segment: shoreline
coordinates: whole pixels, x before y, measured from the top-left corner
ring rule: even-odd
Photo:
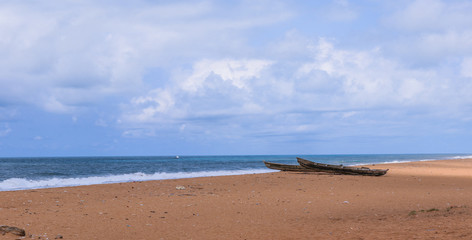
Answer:
[[[390,168],[389,172],[383,177],[289,173],[282,172],[135,182],[0,192],[0,225],[15,226],[26,230],[26,239],[54,238],[60,235],[65,239],[266,239],[397,239],[414,238],[471,239],[472,205],[469,201],[472,197],[472,159],[458,159],[386,164],[375,164],[376,168]],[[0,239],[17,239],[12,234],[5,234]]]
[[[133,180],[119,181],[105,181],[97,183],[79,184],[72,184],[60,186],[48,187],[24,188],[20,188],[8,190],[1,190],[0,188],[0,193],[7,191],[20,191],[29,190],[48,189],[74,187],[86,186],[101,185],[124,183],[140,182],[157,181],[173,180],[198,178],[209,177],[232,176],[237,176],[255,174],[262,174],[266,173],[277,172],[275,170],[265,169],[256,169],[255,172],[236,174],[209,175],[207,174],[212,171],[193,172],[189,173],[181,172],[175,174],[183,174],[194,175],[194,176],[182,177],[171,178],[157,179]],[[81,180],[92,179],[106,179],[110,177],[119,176],[123,175],[111,175],[109,176],[94,176],[81,178],[64,178],[66,179],[54,178],[34,181],[37,182],[49,182],[47,181],[56,182],[60,182],[66,180],[70,180],[77,181],[77,179],[83,179]],[[139,175],[143,173],[132,173],[130,174],[123,174],[126,175]],[[25,182],[31,181],[24,179],[19,179]],[[247,170],[242,170],[243,173]],[[200,174],[202,176],[195,176]],[[236,171],[230,171],[233,172],[238,172]]]
[[[10,186],[3,189],[0,187],[0,192],[11,191],[17,191],[41,189],[48,189],[68,187],[75,187],[96,185],[137,182],[158,181],[164,180],[187,179],[205,177],[234,176],[252,174],[256,174],[276,172],[276,170],[265,168],[260,169],[246,170],[229,170],[211,171],[189,172],[157,172],[152,174],[148,174],[140,172],[112,175],[99,176],[60,178],[53,178],[37,180],[33,180],[22,178],[12,178],[6,179],[0,183],[13,180],[18,181],[10,184],[13,185],[38,185],[33,187]],[[457,156],[452,158],[440,159],[429,159],[406,161],[396,161],[377,163],[368,163],[350,164],[345,166],[366,166],[372,168],[372,166],[420,162],[439,161],[446,161],[466,159],[472,159],[468,154],[464,154],[464,156]],[[88,183],[76,183],[80,181],[84,181]],[[116,180],[116,178],[120,178],[122,180]],[[181,175],[176,178],[175,175]],[[160,177],[156,177],[156,175],[160,175]],[[112,180],[109,178],[115,178]],[[49,185],[46,187],[43,185]]]

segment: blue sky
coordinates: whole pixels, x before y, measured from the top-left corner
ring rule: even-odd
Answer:
[[[407,1],[278,1],[66,1],[4,1],[0,2],[0,133],[0,156],[161,155],[280,154],[405,153],[469,153],[472,137],[472,2],[429,0]]]

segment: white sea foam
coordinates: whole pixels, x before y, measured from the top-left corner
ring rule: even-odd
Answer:
[[[472,155],[466,155],[462,156],[454,156],[442,158],[432,159],[423,159],[419,161],[426,161],[443,160],[449,160],[466,159],[471,159],[472,157]]]
[[[80,178],[53,178],[41,180],[31,180],[23,178],[11,178],[0,182],[0,191],[6,191],[19,190],[32,189],[49,188],[66,187],[84,185],[103,184],[124,182],[156,180],[175,179],[185,178],[204,177],[214,176],[237,175],[261,173],[273,172],[273,170],[257,169],[252,170],[242,170],[220,171],[185,172],[171,173],[162,173],[146,174],[141,172],[121,175],[99,176],[95,176]]]
[[[472,159],[472,155],[468,155],[464,156],[457,156],[450,158],[453,159]]]
[[[413,160],[394,160],[392,161],[388,161],[380,163],[383,164],[390,164],[401,163],[405,163],[415,161]]]
[[[406,160],[398,160],[383,162],[380,164],[392,164],[401,163],[418,162],[432,161],[441,160],[446,160],[463,159],[472,158],[472,157],[450,157],[452,158],[447,158],[429,159],[424,159],[416,160],[418,159]]]
[[[462,156],[451,156],[447,157],[447,156],[435,158],[415,159],[394,160],[391,161],[371,162],[358,163],[352,166],[364,165],[377,164],[389,164],[404,163],[420,161],[419,162],[427,161],[446,160],[465,159],[472,159],[472,155],[464,155]]]

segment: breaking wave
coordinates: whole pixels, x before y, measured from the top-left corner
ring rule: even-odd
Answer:
[[[7,191],[31,189],[50,188],[65,187],[87,185],[102,184],[126,182],[158,180],[187,178],[204,177],[214,176],[237,175],[252,174],[273,172],[273,170],[257,169],[253,169],[251,170],[214,171],[189,172],[167,173],[162,173],[146,174],[140,172],[120,175],[98,176],[94,176],[79,178],[53,178],[34,180],[22,178],[10,178],[0,182],[0,191]]]
[[[360,165],[379,164],[387,164],[404,163],[420,161],[420,162],[425,161],[447,160],[467,159],[472,159],[472,155],[468,155],[448,156],[444,156],[438,155],[440,156],[435,156],[424,158],[412,158],[398,159],[387,161],[366,162],[354,164],[356,165]]]
[[[472,155],[467,155],[463,156],[457,156],[450,158],[453,159],[472,159]]]

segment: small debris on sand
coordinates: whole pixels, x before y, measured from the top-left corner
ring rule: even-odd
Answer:
[[[4,225],[0,225],[0,233],[4,235],[7,233],[9,233],[20,236],[25,236],[25,230],[17,227],[8,226]]]

